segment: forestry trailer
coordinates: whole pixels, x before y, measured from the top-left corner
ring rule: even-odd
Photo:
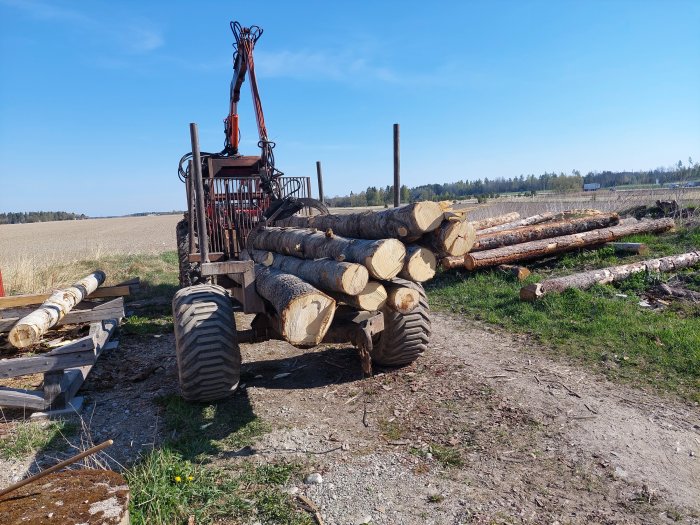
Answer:
[[[253,49],[264,30],[256,26],[243,27],[237,22],[230,23],[234,38],[233,77],[231,82],[229,114],[224,121],[225,137],[224,149],[218,153],[200,152],[196,123],[190,125],[192,151],[180,159],[178,174],[186,186],[187,212],[176,228],[181,288],[173,299],[174,330],[180,387],[184,398],[195,401],[208,401],[223,398],[233,393],[239,384],[241,360],[239,343],[281,339],[279,319],[288,313],[278,311],[257,292],[256,274],[261,268],[252,259],[252,239],[277,221],[299,214],[329,214],[323,203],[310,198],[310,177],[286,177],[275,166],[273,151],[275,145],[268,137],[255,72]],[[322,343],[350,343],[358,348],[365,373],[371,372],[371,362],[385,366],[400,366],[412,362],[426,349],[430,331],[430,323],[427,302],[422,285],[402,280],[405,286],[418,290],[420,297],[419,305],[406,315],[387,308],[367,312],[344,304],[338,307]],[[239,153],[238,102],[246,74],[251,91],[259,136],[260,156],[244,156]],[[255,314],[250,329],[237,331],[234,312]]]

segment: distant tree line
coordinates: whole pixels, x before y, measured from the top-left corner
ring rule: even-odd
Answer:
[[[602,188],[630,185],[664,184],[700,180],[700,164],[689,158],[687,165],[680,161],[672,168],[659,168],[647,171],[632,171],[616,172],[610,171],[590,172],[583,176],[578,170],[573,170],[571,174],[546,172],[538,176],[532,174],[509,178],[481,179],[470,181],[461,180],[453,183],[429,184],[414,187],[400,186],[401,202],[412,202],[424,200],[444,200],[493,197],[506,193],[534,195],[538,192],[548,192],[563,193],[581,191],[584,183],[599,183]],[[325,199],[328,205],[338,207],[389,205],[393,203],[393,186],[380,187],[370,186],[366,190],[345,196]]]
[[[0,213],[0,224],[16,224],[42,222],[70,220],[87,219],[87,215],[60,211],[35,211],[33,212],[18,212]]]

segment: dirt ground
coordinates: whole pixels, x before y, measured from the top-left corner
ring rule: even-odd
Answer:
[[[252,448],[213,457],[214,465],[230,466],[242,461],[299,460],[308,471],[322,474],[322,484],[288,487],[291,492],[301,491],[318,504],[326,524],[599,523],[700,523],[700,408],[611,383],[549,355],[526,337],[514,336],[477,323],[435,313],[430,351],[409,368],[377,372],[372,378],[362,379],[359,360],[353,348],[322,347],[311,351],[301,351],[279,341],[241,346],[245,362],[238,397],[274,429],[260,438]],[[86,399],[83,421],[95,443],[111,437],[117,443],[109,450],[114,468],[130,463],[165,437],[158,397],[177,392],[173,336],[123,336],[119,348],[102,356],[81,393]],[[24,461],[0,463],[0,486],[56,459],[42,455]]]

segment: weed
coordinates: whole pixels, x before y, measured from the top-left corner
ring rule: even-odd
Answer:
[[[428,502],[433,503],[438,503],[442,502],[446,498],[441,494],[430,494],[427,499],[428,499]]]
[[[387,440],[400,440],[404,436],[405,430],[401,424],[397,420],[390,421],[382,418],[379,422],[379,427],[381,432]]]
[[[447,447],[437,444],[432,444],[430,447],[430,451],[435,459],[444,467],[459,467],[463,466],[464,462],[458,449],[453,447]]]
[[[23,458],[38,450],[56,448],[66,444],[61,442],[60,438],[74,434],[79,427],[71,421],[63,420],[41,421],[23,420],[15,423],[7,435],[0,437],[0,456],[4,459],[14,459]]]

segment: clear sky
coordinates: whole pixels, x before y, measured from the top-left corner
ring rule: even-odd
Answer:
[[[0,211],[67,210],[96,216],[154,210],[184,209],[184,187],[176,177],[177,160],[189,149],[188,122],[199,122],[202,150],[221,150],[231,71],[230,19],[262,26],[265,31],[256,48],[256,64],[270,138],[276,141],[276,166],[289,175],[315,175],[315,160],[323,161],[325,192],[330,196],[392,183],[392,123],[401,123],[402,182],[408,185],[554,171],[648,169],[700,157],[700,1],[424,1],[284,2],[0,0]],[[244,154],[257,154],[257,137],[246,83],[240,108]]]

